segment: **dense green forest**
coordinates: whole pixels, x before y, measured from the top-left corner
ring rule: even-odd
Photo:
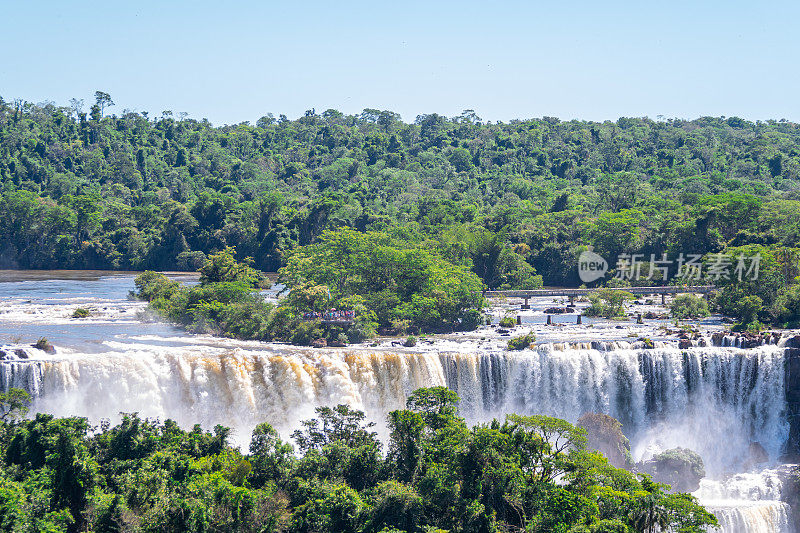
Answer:
[[[737,249],[765,253],[773,276],[767,283],[751,283],[752,294],[741,285],[726,287],[715,308],[740,319],[741,325],[792,324],[800,320],[800,287],[796,283],[800,234],[800,125],[784,121],[750,122],[738,118],[706,117],[690,121],[622,118],[614,122],[562,121],[552,118],[486,123],[469,110],[452,119],[434,114],[418,116],[410,125],[393,112],[367,109],[359,115],[310,111],[297,120],[266,115],[255,123],[219,127],[165,111],[160,118],[127,111],[110,116],[111,96],[99,91],[87,115],[81,102],[73,101],[71,107],[0,100],[0,232],[0,268],[53,268],[197,270],[210,255],[232,247],[240,260],[250,256],[256,269],[272,272],[288,265],[294,251],[316,244],[326,231],[348,228],[361,233],[379,234],[418,250],[427,250],[454,265],[472,270],[487,288],[534,288],[545,285],[579,286],[576,257],[590,245],[613,267],[619,254],[638,254],[644,259],[724,252],[735,262]],[[644,283],[672,282],[675,270]],[[719,286],[732,281],[712,279]]]
[[[618,253],[709,253],[730,245],[761,244],[796,247],[800,238],[800,125],[784,121],[750,122],[737,118],[701,118],[693,121],[622,118],[615,122],[561,121],[551,118],[485,124],[470,110],[453,119],[434,114],[420,116],[410,125],[393,112],[366,109],[359,115],[310,111],[297,120],[267,115],[255,122],[220,127],[165,111],[159,118],[126,111],[110,116],[111,96],[101,92],[87,115],[77,101],[70,108],[0,100],[0,157],[2,246],[0,266],[24,268],[197,269],[205,255],[233,245],[242,257],[254,257],[256,269],[277,271],[293,248],[312,243],[325,230],[339,227],[390,232],[406,240],[428,243],[451,261],[469,265],[490,288],[537,285],[536,271],[548,285],[579,285],[574,266],[577,248],[589,244],[613,262]]]
[[[534,533],[648,533],[665,530],[698,533],[717,521],[688,494],[672,493],[646,476],[617,468],[587,445],[593,434],[562,420],[541,416],[509,416],[503,421],[470,427],[457,415],[457,395],[444,387],[417,390],[408,397],[407,408],[387,413],[389,436],[384,447],[363,414],[344,405],[318,408],[314,419],[306,420],[292,436],[297,447],[283,441],[267,422],[255,427],[247,452],[230,445],[230,430],[219,425],[210,433],[196,426],[187,432],[174,422],[142,419],[135,414],[124,415],[119,425],[90,426],[85,418],[58,418],[45,414],[22,420],[28,398],[25,392],[14,388],[0,397],[0,530],[20,532],[158,532],[437,533],[523,531]]]

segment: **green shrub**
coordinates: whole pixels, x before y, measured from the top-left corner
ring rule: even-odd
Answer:
[[[510,315],[505,315],[499,322],[499,326],[507,328],[516,326],[516,318]]]
[[[236,251],[234,247],[228,247],[217,253],[209,255],[198,271],[201,273],[200,281],[202,285],[223,282],[239,283],[252,288],[270,288],[270,284],[263,272],[254,269],[250,266],[254,261],[250,258],[246,258],[242,261],[237,261],[235,257]]]
[[[80,319],[82,318],[86,318],[90,315],[90,311],[88,309],[84,308],[76,308],[72,314],[72,318]]]
[[[602,289],[589,295],[590,306],[583,311],[584,316],[612,318],[624,316],[624,305],[625,301],[633,299],[633,295],[626,291],[606,289]]]
[[[800,322],[800,285],[795,284],[781,290],[778,294],[770,310],[770,314],[775,321],[786,326],[793,326]]]
[[[465,331],[472,331],[478,328],[482,323],[482,314],[480,310],[476,309],[468,309],[463,312],[461,319],[461,329]]]
[[[413,347],[417,345],[417,339],[415,336],[411,335],[412,336],[408,336],[404,343],[405,348],[406,347]]]
[[[507,350],[523,350],[528,348],[535,342],[536,336],[532,333],[528,333],[530,334],[514,337],[509,340],[507,346]]]
[[[51,352],[55,349],[46,337],[40,337],[33,345],[33,347],[46,352]]]
[[[181,289],[181,285],[177,282],[171,280],[164,275],[154,271],[146,271],[135,278],[134,283],[137,289],[136,297],[146,301],[152,301],[159,298],[169,299],[174,292]]]
[[[290,339],[291,344],[305,346],[310,345],[313,340],[324,337],[324,333],[318,320],[300,322],[296,327]]]
[[[593,524],[590,529],[591,533],[627,533],[631,531],[627,524],[617,519],[605,519]]]
[[[701,318],[710,315],[707,302],[703,299],[693,294],[679,294],[669,305],[672,318],[684,319],[689,318]]]
[[[408,330],[411,324],[409,320],[402,320],[396,319],[391,321],[391,327],[397,335],[401,335],[405,334]]]

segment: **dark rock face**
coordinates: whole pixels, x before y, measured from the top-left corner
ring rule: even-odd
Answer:
[[[792,514],[794,531],[800,531],[800,466],[794,465],[784,465],[779,469],[778,473],[783,483],[782,495],[782,500],[788,503],[792,510]]]
[[[52,355],[56,353],[56,348],[45,339],[40,339],[38,342],[31,345],[32,347],[43,351],[48,354]]]
[[[800,460],[800,336],[791,337],[787,342],[785,352],[785,391],[788,407],[788,418],[790,426],[790,436],[786,452],[790,460]]]
[[[758,465],[763,465],[769,461],[769,455],[765,448],[758,442],[750,442],[746,459],[744,465],[745,470],[749,470],[758,467]]]
[[[679,349],[687,349],[691,347],[691,341],[688,339],[680,339],[679,342]]]
[[[665,483],[670,485],[673,492],[693,492],[699,488],[701,479],[705,476],[704,464],[702,458],[694,451],[682,448],[675,448],[664,452],[647,461],[637,464],[639,471],[651,475],[654,480],[660,483]]]
[[[327,343],[326,339],[322,338],[321,338],[314,340],[312,343],[312,347],[317,348],[322,348],[327,347]]]
[[[751,442],[748,451],[749,459],[753,462],[757,464],[767,462],[769,459],[769,455],[765,449],[760,443],[756,442]]]
[[[630,468],[633,462],[630,453],[630,443],[623,433],[621,423],[609,415],[597,413],[585,413],[578,421],[578,426],[586,430],[587,442],[587,448],[600,452],[607,457],[610,463],[618,468]]]

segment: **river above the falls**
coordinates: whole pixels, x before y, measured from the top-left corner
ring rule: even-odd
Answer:
[[[510,413],[554,415],[574,423],[584,412],[608,413],[622,422],[636,461],[677,446],[693,449],[703,457],[708,475],[697,494],[718,515],[726,532],[791,531],[790,509],[781,499],[780,481],[775,474],[789,434],[785,393],[784,349],[780,340],[744,350],[733,339],[714,346],[710,337],[724,328],[719,316],[699,322],[704,336],[681,350],[669,320],[611,321],[586,318],[578,326],[575,313],[552,315],[553,326],[546,326],[546,308],[564,304],[553,298],[533,300],[531,310],[521,311],[517,301],[499,301],[491,311],[496,320],[509,313],[520,317],[521,326],[511,333],[495,326],[423,340],[414,348],[402,347],[396,338],[345,348],[316,349],[190,334],[162,322],[148,312],[145,304],[129,297],[136,273],[77,271],[0,271],[0,374],[0,387],[22,386],[34,396],[33,410],[61,416],[86,416],[94,424],[105,418],[117,421],[121,412],[137,412],[144,416],[174,419],[183,426],[223,424],[233,429],[233,442],[246,448],[252,427],[267,420],[286,436],[318,406],[347,403],[363,410],[381,426],[386,412],[403,406],[408,393],[421,386],[446,385],[459,393],[461,413],[473,424]],[[536,349],[512,352],[503,349],[509,336],[534,331],[539,339]],[[665,312],[644,298],[633,308],[633,313]],[[30,346],[44,336],[57,348],[53,355]],[[197,282],[197,275],[173,272],[172,277],[183,282]],[[751,455],[754,442],[769,456],[755,461]],[[91,310],[88,319],[71,318],[78,307]],[[277,297],[274,289],[265,296]]]

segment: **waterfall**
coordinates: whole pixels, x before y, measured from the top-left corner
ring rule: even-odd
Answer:
[[[461,398],[460,411],[470,422],[481,422],[510,413],[551,415],[575,422],[585,412],[608,413],[622,422],[636,460],[676,446],[689,447],[703,456],[708,473],[723,480],[728,472],[752,467],[749,449],[756,440],[775,462],[788,436],[784,382],[784,348],[772,344],[744,350],[734,346],[694,347],[682,350],[661,343],[648,350],[639,343],[550,344],[518,352],[478,349],[467,352],[422,348],[395,353],[376,349],[314,349],[232,341],[172,344],[168,338],[156,343],[105,341],[106,352],[89,354],[64,352],[51,357],[34,350],[26,360],[8,358],[0,362],[0,388],[25,387],[34,397],[33,411],[49,412],[59,416],[86,416],[95,424],[101,418],[117,419],[119,412],[138,412],[143,416],[174,419],[183,426],[199,423],[207,428],[220,423],[233,429],[233,442],[246,447],[253,426],[266,420],[287,436],[304,419],[312,417],[315,406],[346,403],[365,411],[385,436],[385,412],[402,407],[408,394],[418,387],[445,385],[455,390]],[[720,482],[705,481],[696,495],[716,514],[725,532],[790,532],[789,506],[780,501],[780,488],[774,477],[747,474]]]
[[[107,341],[108,352],[96,354],[66,354],[32,361],[0,361],[0,387],[23,386],[36,397],[34,408],[60,415],[80,415],[95,419],[115,416],[120,412],[139,411],[142,415],[172,418],[183,424],[226,425],[233,427],[245,443],[253,426],[267,420],[281,430],[293,430],[299,420],[312,416],[314,406],[347,403],[361,409],[380,423],[388,410],[403,407],[406,395],[420,386],[446,385],[459,393],[461,413],[469,420],[476,423],[509,413],[552,415],[574,422],[586,411],[607,413],[621,421],[634,446],[634,457],[644,457],[661,449],[682,446],[698,451],[710,472],[724,472],[747,461],[750,442],[758,441],[775,460],[788,436],[784,390],[783,348],[771,345],[745,350],[732,347],[709,347],[684,350],[662,346],[647,350],[627,343],[578,345],[546,345],[519,352],[488,350],[463,353],[425,349],[395,353],[361,349],[311,349],[270,345],[256,348],[254,344],[173,346]]]
[[[777,501],[755,502],[733,500],[715,505],[715,502],[704,502],[709,511],[713,513],[718,519],[720,526],[719,533],[788,533],[793,532],[790,519],[790,510],[788,504]]]
[[[791,521],[791,510],[788,504],[782,501],[782,483],[777,470],[768,469],[761,472],[736,474],[723,481],[702,480],[700,488],[694,494],[717,518],[721,526],[720,533],[790,533],[794,530]]]
[[[569,347],[558,349],[547,345],[535,350],[481,354],[440,354],[447,385],[462,397],[461,410],[469,419],[483,420],[511,412],[526,414],[537,413],[559,417],[574,422],[585,412],[603,412],[619,419],[634,445],[634,457],[642,458],[664,449],[680,446],[694,449],[705,459],[708,471],[720,473],[748,461],[748,447],[752,441],[759,441],[773,460],[778,458],[788,437],[784,383],[783,348],[764,346],[748,350],[726,347],[693,348],[688,350],[660,347],[648,350],[623,343],[615,346]]]

